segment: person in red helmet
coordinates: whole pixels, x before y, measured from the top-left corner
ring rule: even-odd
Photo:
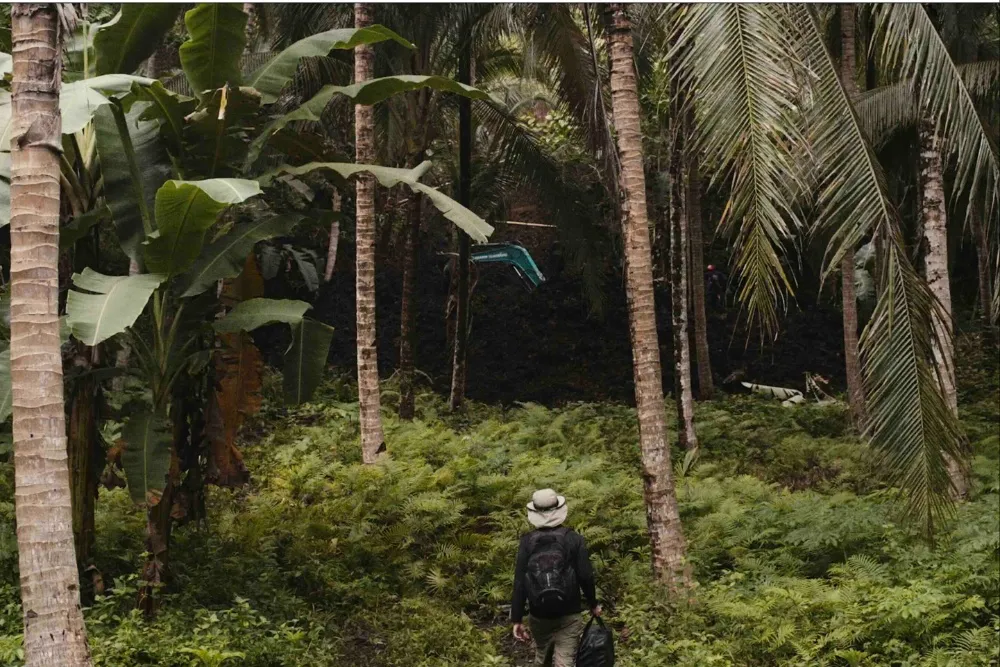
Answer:
[[[705,270],[706,301],[711,304],[718,305],[720,309],[724,309],[727,290],[726,282],[727,278],[726,274],[721,271],[713,264],[709,264]]]

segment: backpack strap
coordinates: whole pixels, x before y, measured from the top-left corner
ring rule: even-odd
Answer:
[[[545,530],[536,530],[529,534],[528,544],[529,550],[529,554],[534,552],[540,542],[543,538],[551,536],[556,537],[563,546],[567,548],[566,538],[571,530],[563,525],[557,528]]]

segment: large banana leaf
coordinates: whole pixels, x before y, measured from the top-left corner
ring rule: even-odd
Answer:
[[[103,174],[105,198],[111,213],[122,249],[131,259],[138,260],[141,256],[141,245],[148,231],[155,229],[153,215],[156,193],[171,176],[170,162],[161,139],[159,122],[141,119],[152,103],[144,101],[134,103],[126,114],[110,106],[99,109],[94,118],[96,144]]]
[[[152,79],[127,75],[116,74],[97,77],[63,85],[60,94],[60,110],[62,118],[62,134],[70,134],[80,131],[89,123],[98,108],[110,103],[108,96],[128,92],[133,84],[148,85],[152,83]],[[11,134],[11,96],[9,91],[0,91],[0,152],[9,152]]]
[[[199,109],[187,117],[185,140],[185,163],[188,167],[188,173],[198,174],[202,178],[232,177],[244,173],[241,168],[246,160],[247,146],[245,137],[247,125],[252,125],[260,107],[260,98],[254,89],[247,87],[227,87],[214,91],[203,99]]]
[[[133,501],[138,504],[157,505],[160,501],[170,468],[172,439],[169,421],[162,416],[150,413],[142,413],[130,417],[123,427],[122,435],[125,445],[122,455],[122,465],[126,475],[129,491]]]
[[[284,355],[283,384],[285,403],[295,405],[309,400],[322,380],[334,329],[326,324],[308,318],[304,318],[292,328],[292,343]]]
[[[198,259],[185,276],[186,288],[181,297],[195,296],[215,286],[218,280],[236,277],[242,272],[248,255],[253,249],[254,245],[260,241],[286,234],[305,218],[304,214],[279,214],[251,223],[237,225],[234,230],[207,246]]]
[[[79,241],[89,234],[94,226],[112,220],[110,209],[105,205],[101,205],[72,219],[60,228],[59,239],[60,250],[69,250]]]
[[[73,287],[93,293],[90,294],[75,290],[68,291],[66,306],[67,323],[73,335],[87,345],[94,346],[132,326],[144,309],[152,293],[167,277],[161,274],[140,274],[129,276],[105,276],[86,267],[83,272],[72,276]]]
[[[155,205],[156,232],[145,242],[145,257],[147,268],[151,271],[171,276],[179,274],[191,266],[201,252],[205,235],[220,213],[229,206],[260,194],[258,182],[240,179],[209,179],[200,181],[168,181],[157,191]]]
[[[194,99],[178,94],[166,89],[160,81],[156,81],[148,86],[133,86],[132,93],[140,100],[144,100],[151,103],[142,116],[140,120],[148,120],[159,119],[162,124],[162,133],[168,148],[175,156],[180,154],[182,146],[183,131],[185,126],[185,118],[196,109],[197,103]]]
[[[278,323],[286,323],[294,326],[301,322],[305,313],[311,306],[307,302],[292,300],[278,300],[262,298],[254,298],[237,304],[226,316],[214,323],[215,330],[220,334],[233,333],[241,331],[250,331],[269,324]]]
[[[293,121],[319,121],[322,112],[333,97],[337,95],[345,95],[358,104],[373,105],[394,95],[423,88],[427,88],[460,95],[473,99],[486,100],[490,99],[489,94],[483,90],[457,82],[449,78],[436,75],[396,75],[363,81],[349,86],[326,85],[318,93],[294,110],[276,119],[265,128],[251,145],[248,160],[252,165],[271,136]]]
[[[224,3],[201,3],[185,14],[185,22],[190,38],[180,46],[180,60],[192,90],[200,98],[226,84],[237,85],[241,82],[240,59],[245,47],[247,17],[240,4]]]
[[[261,94],[263,103],[268,104],[275,102],[283,86],[293,77],[301,59],[305,57],[323,56],[336,49],[351,49],[364,44],[372,44],[388,40],[393,40],[407,48],[415,48],[412,44],[384,26],[374,25],[363,28],[344,28],[330,30],[299,40],[281,52],[249,76],[245,84],[256,88]]]
[[[282,166],[277,170],[264,175],[259,180],[264,187],[270,184],[277,175],[284,173],[295,175],[300,175],[317,170],[324,170],[345,179],[361,172],[372,173],[384,187],[393,187],[399,184],[404,184],[412,190],[422,194],[449,220],[478,242],[486,242],[493,231],[493,227],[480,217],[448,196],[418,180],[431,164],[428,160],[411,170],[349,163],[311,163],[297,167]]]
[[[116,16],[101,26],[94,37],[94,48],[96,59],[95,67],[98,75],[114,73],[132,73],[156,50],[165,35],[170,31],[181,8],[180,4],[168,3],[137,3],[123,5]]]

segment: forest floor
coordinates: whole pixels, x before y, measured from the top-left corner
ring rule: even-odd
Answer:
[[[728,397],[697,405],[697,426],[704,451],[698,463],[681,475],[682,452],[674,448],[678,498],[698,587],[694,604],[674,608],[651,582],[634,410],[618,404],[572,404],[554,410],[531,403],[506,409],[475,404],[460,418],[447,413],[443,402],[430,392],[420,397],[417,422],[401,423],[389,415],[395,395],[386,388],[386,432],[391,458],[371,468],[360,464],[355,399],[347,382],[330,381],[313,403],[286,411],[277,401],[281,380],[269,377],[265,406],[245,433],[244,452],[253,482],[238,491],[210,489],[207,521],[176,528],[172,552],[173,582],[160,596],[159,616],[151,622],[134,609],[145,519],[121,489],[101,492],[98,515],[98,563],[109,589],[85,614],[97,666],[393,667],[525,665],[524,648],[514,647],[506,617],[517,537],[528,528],[523,509],[532,489],[551,485],[570,499],[569,521],[590,543],[608,619],[616,633],[620,667],[786,665],[996,666],[1000,642],[1000,421],[996,363],[963,366],[962,422],[975,452],[973,494],[930,545],[899,520],[896,494],[881,483],[870,452],[847,428],[843,410],[811,406],[788,408],[754,397]],[[18,601],[9,470],[0,494],[0,665],[19,665],[21,611]]]

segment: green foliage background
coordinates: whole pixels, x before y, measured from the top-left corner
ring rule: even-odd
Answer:
[[[553,484],[571,500],[570,521],[591,543],[603,598],[617,634],[622,667],[674,665],[996,666],[1000,626],[1000,499],[997,368],[975,350],[989,349],[978,338],[963,338],[963,423],[975,450],[973,496],[931,546],[898,522],[894,490],[883,487],[866,447],[847,433],[845,416],[834,408],[787,409],[753,398],[730,398],[697,406],[704,454],[700,463],[678,480],[678,494],[698,586],[695,604],[674,609],[650,582],[634,410],[614,404],[577,404],[554,410],[531,404],[506,409],[476,405],[461,420],[448,414],[442,401],[431,393],[420,396],[417,421],[405,425],[389,416],[395,394],[385,390],[387,440],[393,444],[391,461],[373,468],[360,465],[354,391],[346,381],[328,382],[311,405],[281,408],[279,376],[269,378],[269,401],[245,434],[252,486],[237,492],[212,489],[207,524],[177,528],[173,563],[176,579],[153,622],[134,609],[144,521],[124,490],[104,491],[98,507],[98,563],[109,588],[86,615],[96,664],[115,667],[204,665],[289,666],[451,666],[524,664],[523,648],[513,646],[505,618],[516,539],[526,526],[521,507],[534,487]],[[10,463],[0,477],[0,665],[19,665],[21,619],[17,585]]]

